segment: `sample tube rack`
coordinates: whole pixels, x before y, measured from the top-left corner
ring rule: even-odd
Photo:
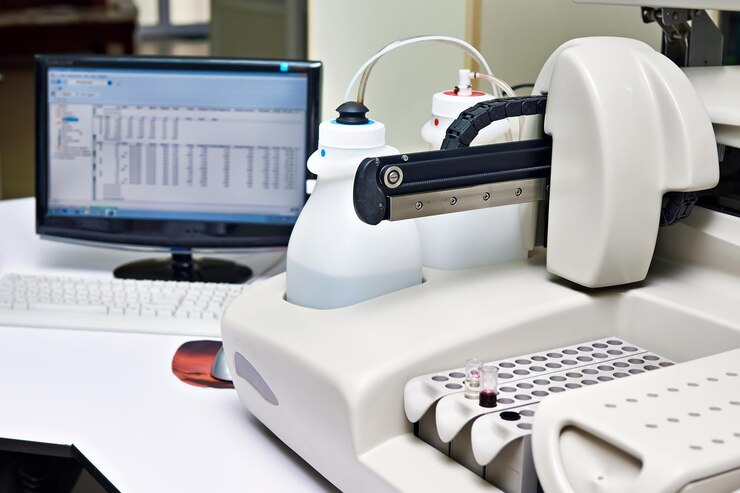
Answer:
[[[497,406],[493,408],[481,407],[477,401],[464,396],[465,368],[458,368],[417,377],[408,382],[404,391],[404,405],[407,417],[414,425],[415,435],[508,493],[536,493],[539,487],[532,458],[530,437],[533,419],[539,402],[547,396],[672,366],[674,362],[618,337],[610,337],[573,345],[490,362],[500,369]]]

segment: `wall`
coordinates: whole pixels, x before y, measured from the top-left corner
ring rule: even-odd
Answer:
[[[330,119],[336,116],[335,108],[340,104],[347,85],[355,72],[363,62],[388,43],[400,38],[429,34],[442,34],[461,38],[465,36],[465,1],[433,0],[312,0],[308,6],[308,57],[324,62],[322,119]],[[430,114],[432,93],[454,87],[457,70],[464,67],[465,59],[463,53],[455,48],[438,44],[411,45],[387,55],[376,65],[368,84],[365,103],[370,109],[369,117],[387,124],[387,142],[403,151],[423,150],[427,145],[421,138],[419,130]]]
[[[481,20],[481,50],[491,66],[494,73],[513,85],[523,83],[534,82],[542,66],[551,53],[564,42],[574,38],[588,36],[623,36],[641,40],[660,50],[661,29],[655,23],[643,24],[641,17],[641,8],[632,6],[621,6],[577,4],[569,0],[483,0]]]

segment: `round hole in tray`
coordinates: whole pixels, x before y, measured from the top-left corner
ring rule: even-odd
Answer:
[[[449,383],[445,385],[446,388],[456,390],[461,389],[464,387],[460,384],[456,383]]]
[[[691,382],[687,383],[688,386],[693,387],[698,387],[699,385],[699,384],[694,382]]]
[[[594,369],[590,368],[587,368],[582,370],[583,373],[589,375],[594,375],[598,374],[598,371]]]
[[[691,417],[700,417],[701,415],[700,413],[694,412],[690,412],[687,414]]]
[[[519,423],[518,425],[517,423],[517,427],[524,430],[531,430],[532,426],[530,423]]]
[[[614,380],[613,379],[613,378],[609,376],[598,376],[597,379],[598,380],[603,382],[608,381]]]
[[[734,435],[733,436],[737,438],[740,438],[740,432],[736,432],[732,434]]]
[[[712,439],[712,443],[719,444],[723,444],[725,443],[724,440],[718,439]]]
[[[709,406],[709,410],[717,412],[723,410],[719,407],[715,406],[711,406],[710,408]]]
[[[565,391],[565,389],[561,387],[557,387],[555,386],[553,387],[549,387],[548,389],[550,392],[557,393]]]
[[[593,346],[595,348],[603,349],[608,347],[608,345],[604,343],[594,343]]]
[[[547,356],[551,358],[558,358],[562,357],[562,354],[554,352],[549,352],[551,353],[547,353]]]
[[[611,403],[607,403],[606,405],[605,403],[605,407],[610,408],[614,408],[618,407],[616,405]]]
[[[520,400],[531,400],[531,396],[524,394],[517,394],[516,396],[515,394],[515,399]]]
[[[465,376],[466,375],[462,372],[452,372],[448,375],[453,378],[464,378]]]
[[[534,416],[535,412],[534,410],[529,409],[525,409],[521,411],[520,412],[521,415],[526,417],[530,417]]]
[[[615,368],[609,365],[599,365],[597,368],[602,371],[613,371],[614,369]]]
[[[565,374],[567,375],[565,376],[572,378],[579,378],[583,375],[577,372],[569,372]]]
[[[634,364],[643,364],[644,362],[644,360],[637,358],[632,358],[628,359],[628,362]]]
[[[629,366],[629,364],[624,362],[619,361],[612,363],[614,367],[625,368]]]
[[[513,404],[515,401],[513,399],[507,398],[498,398],[497,401],[500,404]]]
[[[608,358],[608,355],[604,353],[594,353],[593,356],[594,358],[603,359]]]
[[[586,379],[581,381],[581,383],[584,385],[593,385],[598,383],[597,381],[588,379]]]
[[[622,341],[613,339],[612,340],[608,340],[607,343],[611,345],[621,345],[622,343]]]
[[[548,392],[541,390],[536,390],[532,392],[533,395],[539,397],[543,397],[548,395]]]
[[[710,382],[717,382],[718,380],[717,378],[713,377],[708,377],[706,380]]]
[[[562,359],[562,363],[568,365],[576,365],[577,363],[578,362],[573,360],[567,359],[563,360]]]
[[[636,399],[632,398],[628,398],[624,400],[627,402],[632,403],[636,403],[639,401]]]
[[[529,364],[532,362],[528,359],[518,359],[514,361],[516,362],[515,363],[524,365]]]
[[[727,372],[726,375],[731,377],[735,377],[739,375],[738,374],[734,372]]]
[[[440,375],[436,375],[436,376],[431,377],[433,381],[436,381],[441,382],[449,380],[449,378],[445,376]]]
[[[593,358],[588,356],[578,356],[576,359],[582,362],[588,362],[593,361]]]
[[[699,451],[703,449],[701,446],[697,445],[690,445],[689,447],[690,449]]]
[[[622,349],[627,352],[635,352],[639,350],[635,347],[631,346],[624,346]]]
[[[639,374],[644,372],[644,370],[638,369],[631,369],[630,368],[629,373],[634,374]]]
[[[655,398],[659,397],[659,395],[655,393],[648,393],[646,394],[648,397]]]
[[[512,387],[504,386],[506,387],[500,387],[500,389],[499,390],[503,392],[515,392],[516,390],[516,388]]]
[[[503,362],[498,365],[502,368],[512,368],[515,366],[517,366],[513,363],[509,362]]]
[[[740,401],[731,401],[728,403],[734,406],[740,406]]]
[[[545,385],[549,384],[549,380],[545,379],[536,379],[532,382],[538,385]]]
[[[671,423],[678,423],[680,420],[676,418],[667,418],[667,421]]]
[[[651,429],[655,429],[658,428],[657,424],[649,423],[644,426]]]
[[[563,354],[570,355],[574,355],[578,353],[576,350],[570,349],[566,349],[562,351]]]
[[[535,355],[537,356],[533,356],[530,358],[534,361],[538,361],[540,362],[542,361],[546,361],[547,359],[546,357],[539,355]]]
[[[537,372],[541,372],[546,371],[546,368],[545,368],[541,366],[531,366],[530,368],[529,366],[530,371]]]
[[[569,389],[573,389],[580,388],[581,386],[580,384],[574,383],[567,383],[566,382],[565,387]]]
[[[644,358],[643,359],[650,361],[656,361],[660,358],[654,355],[646,355],[642,357]]]
[[[513,375],[509,373],[499,373],[499,378],[504,379],[508,379],[513,378]]]
[[[528,375],[529,373],[529,371],[521,369],[518,369],[513,371],[513,373],[517,375]]]
[[[510,411],[504,411],[499,414],[500,418],[506,421],[516,421],[520,419],[520,415],[518,412]]]
[[[647,371],[651,371],[659,369],[661,367],[654,365],[645,365],[643,368]]]
[[[549,368],[554,369],[561,368],[562,366],[561,364],[552,362],[547,362],[549,363],[545,363],[545,366]]]
[[[577,349],[580,351],[584,352],[588,352],[593,351],[593,348],[592,348],[588,346],[579,346]]]
[[[629,376],[629,374],[624,372],[615,372],[613,375],[618,378],[623,378]]]
[[[660,361],[659,366],[663,367],[667,367],[672,366],[675,364],[671,362],[661,362]]]
[[[533,385],[529,383],[524,382],[516,384],[517,387],[523,389],[528,389],[533,388]]]
[[[679,392],[679,390],[680,389],[676,388],[670,387],[672,388],[667,388],[667,391],[672,392]]]
[[[622,351],[614,349],[611,349],[607,350],[607,353],[611,355],[622,355],[623,353]]]
[[[550,379],[554,382],[561,382],[566,380],[566,378],[562,376],[558,375],[550,377]]]

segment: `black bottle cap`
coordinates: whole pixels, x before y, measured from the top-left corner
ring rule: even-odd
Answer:
[[[336,108],[340,116],[336,120],[337,123],[351,125],[357,125],[369,123],[369,119],[365,116],[369,109],[364,104],[353,101],[347,101]]]

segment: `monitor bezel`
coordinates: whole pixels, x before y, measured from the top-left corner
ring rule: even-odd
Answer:
[[[317,148],[321,89],[321,62],[311,61],[222,58],[131,56],[39,55],[35,56],[36,111],[36,233],[44,237],[123,246],[128,245],[167,250],[186,250],[201,249],[225,251],[233,249],[280,247],[286,246],[293,228],[293,224],[285,225],[216,221],[167,220],[48,216],[50,163],[48,126],[48,71],[57,68],[183,70],[225,72],[285,72],[306,74],[308,79],[306,107],[307,111],[306,154],[304,163]],[[315,178],[303,164],[306,179]],[[304,204],[309,197],[305,193]]]

